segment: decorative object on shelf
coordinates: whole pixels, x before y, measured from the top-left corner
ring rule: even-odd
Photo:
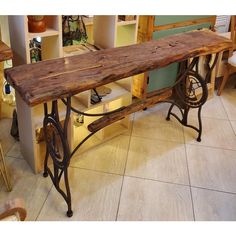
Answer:
[[[29,15],[27,16],[28,20],[28,29],[30,33],[39,33],[44,32],[46,31],[46,27],[45,18],[43,15]]]
[[[106,86],[99,86],[101,87],[97,87],[96,90],[98,94],[102,97],[103,97],[111,93],[112,90],[110,90],[112,89]],[[93,92],[92,93],[93,95]]]
[[[95,104],[101,102],[102,100],[102,98],[111,93],[112,90],[108,87],[104,86],[100,86],[100,87],[95,88],[97,89],[92,89],[91,92],[91,104]]]
[[[14,109],[13,114],[11,129],[10,133],[12,137],[14,137],[18,142],[19,140],[19,132],[18,125],[17,114],[16,109]]]
[[[131,21],[136,19],[136,16],[134,15],[119,15],[118,18],[119,20],[124,21]]]
[[[34,40],[30,40],[30,55],[31,63],[37,63],[35,62],[41,61],[41,43],[36,39],[32,39]]]
[[[6,81],[5,81],[3,86],[2,89],[2,96],[3,102],[8,104],[9,105],[15,106],[15,96],[12,90],[11,91],[11,87],[10,84]]]
[[[88,37],[87,35],[86,28],[83,18],[85,16],[79,15],[76,16],[72,15],[63,15],[62,17],[63,37],[63,46],[73,45],[78,44],[84,43],[86,42]]]

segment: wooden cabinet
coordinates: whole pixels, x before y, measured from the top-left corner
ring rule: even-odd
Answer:
[[[9,25],[12,49],[14,55],[13,64],[18,65],[26,63],[31,63],[30,54],[29,41],[34,38],[41,37],[41,48],[42,60],[50,59],[64,56],[62,44],[62,16],[46,16],[46,20],[47,30],[42,33],[28,33],[27,16],[9,16]],[[32,108],[28,107],[17,93],[16,98],[21,150],[22,154],[36,173],[42,170],[45,153],[45,143],[39,141],[39,136],[42,135],[43,119],[43,106],[39,105]],[[138,17],[131,21],[123,21],[119,20],[118,16],[95,16],[86,22],[88,37],[88,41],[102,48],[109,48],[128,45],[136,43],[138,24]],[[102,101],[96,104],[91,103],[91,96],[92,91],[86,91],[72,97],[72,106],[86,113],[101,113],[113,110],[121,106],[128,105],[132,102],[132,78],[129,77],[105,86],[111,89],[111,93],[102,98]],[[127,117],[105,128],[98,132],[82,145],[78,152],[82,152],[108,139],[128,130],[131,118]],[[92,117],[82,116],[72,113],[70,123],[70,138],[69,143],[72,149],[88,134],[87,125],[100,117]],[[65,107],[62,101],[59,105],[60,120],[63,122],[65,115]]]
[[[213,29],[214,27],[216,16],[177,16],[172,15],[172,16],[139,16],[138,39],[139,43],[151,40],[152,39],[159,39],[169,35],[175,34],[179,33],[198,29],[207,28]],[[141,98],[146,97],[146,94],[162,88],[170,86],[174,84],[178,70],[178,63],[175,63],[159,70],[154,70],[147,73],[138,75],[134,78],[133,91],[134,95]],[[209,90],[210,94],[213,94],[214,88],[214,76],[212,73],[212,81],[209,85]],[[202,63],[204,63],[204,59],[201,59]]]

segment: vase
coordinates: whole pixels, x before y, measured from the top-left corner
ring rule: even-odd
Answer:
[[[38,33],[46,31],[46,27],[45,18],[43,15],[29,15],[28,17],[27,15],[28,21],[28,28],[29,32],[34,33]]]

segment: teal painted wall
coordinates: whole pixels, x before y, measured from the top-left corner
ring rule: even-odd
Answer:
[[[161,69],[151,71],[149,74],[149,78],[148,91],[149,92],[171,86],[173,86],[174,83],[178,72],[178,67],[179,63],[174,63],[170,65]],[[185,32],[197,29],[205,28],[209,28],[210,27],[210,23],[203,23],[205,24],[201,24],[192,26],[183,27],[172,29],[167,30],[157,31],[153,33],[153,39],[159,39],[169,35],[177,34],[178,33]],[[184,21],[196,19],[208,17],[209,16],[203,15],[205,16],[155,16],[155,25],[157,26],[169,24]]]

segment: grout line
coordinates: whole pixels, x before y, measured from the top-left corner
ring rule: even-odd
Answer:
[[[7,154],[13,147],[17,141],[14,140],[14,142],[12,146],[8,148],[8,149],[4,154],[4,150],[3,149],[3,153],[6,157],[7,155]]]
[[[236,135],[236,134],[235,130],[234,130],[230,119],[227,111],[221,98],[221,96],[219,99],[227,116],[228,118],[228,120],[232,129],[234,134]]]
[[[48,193],[42,205],[41,209],[40,209],[38,214],[35,220],[36,222],[38,218],[46,202],[51,191],[53,187],[54,186],[52,182],[51,181],[52,185],[49,191],[48,192]],[[48,177],[50,178],[49,175]]]
[[[134,123],[135,113],[133,119],[131,126],[130,136],[127,150],[125,165],[123,175],[121,186],[119,197],[117,209],[115,221],[117,221],[119,211],[121,198],[122,190],[123,190],[124,178],[126,170],[126,169],[128,158],[129,151],[131,142],[133,127]]]
[[[146,139],[154,141],[157,140],[155,141],[170,142],[178,144],[185,144],[183,140],[183,142],[172,140],[163,139],[159,138],[153,138],[141,136],[135,135],[130,135],[133,137],[144,139]]]
[[[196,220],[194,207],[193,194],[192,196],[191,182],[190,173],[188,163],[187,151],[186,142],[185,144],[185,149],[184,147],[185,151],[185,155],[187,170],[188,174],[188,178],[190,187],[189,187],[191,199],[192,206],[193,218],[195,222]],[[184,136],[185,143],[186,141],[186,139]]]
[[[82,167],[72,166],[70,164],[69,168],[78,169],[90,171],[95,172],[107,174],[120,176],[124,176],[121,174],[109,172],[104,171],[100,170],[91,169]]]
[[[166,181],[154,179],[141,177],[137,176],[127,175],[124,176],[127,177],[134,178],[142,180],[147,180],[157,182],[164,183],[168,184],[181,186],[190,187],[190,185],[186,184],[177,183]]]
[[[191,188],[195,188],[200,189],[211,191],[222,193],[227,194],[236,195],[236,192],[231,192],[220,190],[208,188],[197,186],[191,186]]]
[[[224,104],[221,97],[223,95],[219,96],[219,99],[222,106],[227,116],[227,117],[229,121],[229,116]]]
[[[188,145],[198,147],[210,148],[220,150],[235,151],[236,151],[236,149],[225,148],[210,146],[204,145],[198,144],[200,145],[189,143],[185,143],[185,145]]]
[[[24,158],[20,157],[18,157],[10,155],[5,155],[6,158],[10,157],[8,158],[14,158],[20,160],[26,160]]]

